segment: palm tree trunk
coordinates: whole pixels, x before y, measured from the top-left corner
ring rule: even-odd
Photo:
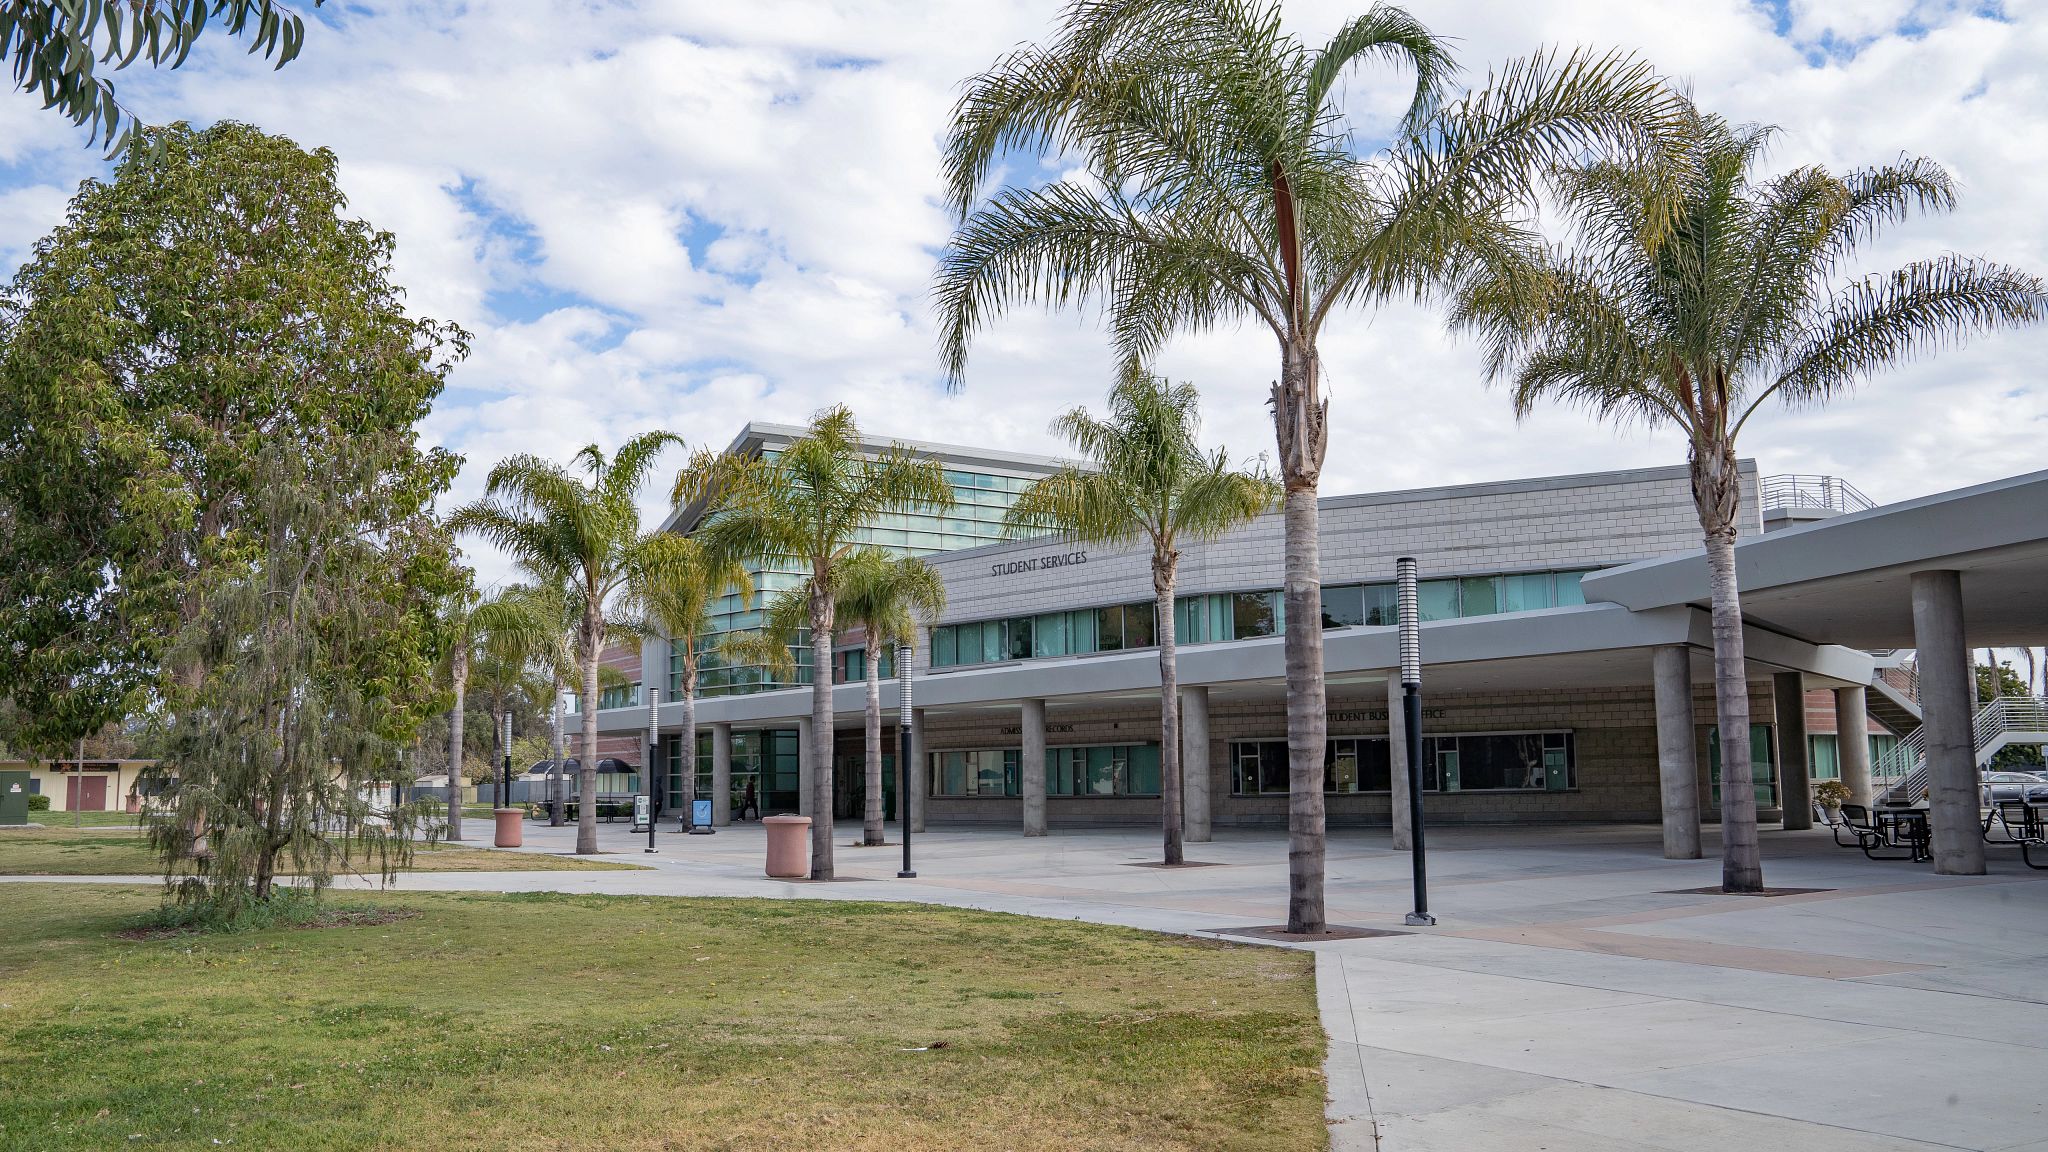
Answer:
[[[696,756],[697,738],[694,708],[695,682],[695,654],[693,650],[693,638],[685,637],[679,639],[685,649],[681,688],[682,721],[681,744],[681,796],[684,830],[694,828],[694,805],[696,798],[697,766]]]
[[[884,843],[884,825],[881,710],[880,695],[879,657],[882,651],[877,633],[871,630],[866,643],[866,660],[864,822],[863,844],[880,845]]]
[[[1720,774],[1720,803],[1723,845],[1723,891],[1756,892],[1763,888],[1750,741],[1750,717],[1741,609],[1734,556],[1740,498],[1739,476],[1732,443],[1703,448],[1696,444],[1691,455],[1691,479],[1698,515],[1704,532],[1710,576]]]
[[[463,758],[465,731],[465,700],[468,671],[468,651],[466,643],[458,643],[451,658],[451,676],[454,700],[450,715],[449,758],[449,793],[446,839],[452,842],[462,841],[462,804]]]
[[[596,810],[599,668],[602,623],[597,603],[586,603],[582,629],[583,685],[579,774],[579,798],[577,820],[577,854],[596,854],[598,850],[596,822]]]
[[[1319,398],[1319,367],[1315,348],[1299,336],[1283,344],[1283,373],[1271,392],[1284,494],[1284,643],[1290,772],[1288,932],[1319,933],[1325,929],[1325,818],[1323,780],[1328,741],[1321,628],[1317,487],[1326,447],[1326,403]]]
[[[1153,563],[1161,692],[1161,792],[1163,844],[1163,862],[1168,865],[1183,864],[1183,798],[1179,728],[1177,672],[1177,647],[1174,590],[1178,557],[1168,548],[1157,550]]]
[[[813,578],[810,607],[812,658],[813,796],[811,825],[813,854],[811,879],[830,880],[834,877],[833,828],[834,777],[832,755],[834,741],[832,697],[831,648],[834,613],[833,592],[820,573]]]

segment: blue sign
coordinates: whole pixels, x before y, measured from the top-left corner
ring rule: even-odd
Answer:
[[[691,822],[693,827],[709,827],[712,822],[712,801],[708,799],[697,799],[693,801]]]

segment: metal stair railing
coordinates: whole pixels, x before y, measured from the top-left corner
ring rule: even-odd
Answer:
[[[2048,699],[2025,697],[2000,697],[1982,707],[1973,720],[1974,763],[1980,768],[2016,737],[2048,739]],[[1902,739],[1872,764],[1873,790],[1881,804],[1913,804],[1926,795],[1930,785],[1925,753],[1926,729],[1924,725]]]
[[[1876,507],[1875,503],[1852,484],[1837,476],[1808,474],[1777,474],[1763,477],[1759,483],[1760,504],[1766,509],[1783,508],[1809,508],[1851,513]]]

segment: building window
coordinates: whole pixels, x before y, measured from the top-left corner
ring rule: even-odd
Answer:
[[[1160,794],[1160,751],[1156,744],[1068,747],[1049,749],[1046,754],[1047,795],[1069,797],[1136,796],[1156,796]]]
[[[1327,794],[1347,794],[1388,791],[1390,787],[1390,751],[1386,736],[1370,737],[1339,737],[1328,740],[1324,768],[1324,789]],[[1233,790],[1238,795],[1285,794],[1289,791],[1288,745],[1285,740],[1235,742],[1232,746]]]
[[[856,648],[843,651],[835,662],[838,683],[855,683],[864,682],[867,676],[867,654],[865,648]],[[876,661],[878,679],[887,680],[894,678],[894,650],[885,646]]]
[[[1568,790],[1574,786],[1574,752],[1571,732],[1541,732],[1537,733],[1489,733],[1426,737],[1423,743],[1425,789],[1439,791],[1491,791]]]
[[[985,749],[936,752],[929,753],[930,794],[934,796],[955,797],[985,796],[1000,797],[1019,795],[1019,749]]]
[[[1827,780],[1840,779],[1839,747],[1837,735],[1829,734],[1809,736],[1809,759],[1812,780]]]
[[[1241,639],[1272,635],[1281,630],[1280,596],[1278,592],[1233,593],[1231,602],[1232,624],[1232,639]]]
[[[1359,626],[1365,623],[1363,596],[1363,587],[1358,585],[1323,587],[1321,593],[1321,609],[1322,627],[1328,629]]]

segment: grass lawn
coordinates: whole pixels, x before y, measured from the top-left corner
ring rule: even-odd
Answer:
[[[131,941],[115,934],[155,898],[134,888],[0,884],[0,1101],[0,1148],[552,1149],[1322,1149],[1323,1050],[1308,953],[1207,943],[1084,924],[907,905],[529,895],[410,894],[376,899],[419,915],[376,925]]]
[[[0,829],[0,875],[156,875],[161,867],[139,830],[88,826],[77,829],[68,826]],[[639,867],[629,863],[532,853],[516,853],[440,844],[418,846],[411,871],[495,871],[621,869]]]
[[[138,814],[123,812],[90,811],[77,813],[41,811],[28,813],[30,822],[50,827],[136,827],[142,818]]]

